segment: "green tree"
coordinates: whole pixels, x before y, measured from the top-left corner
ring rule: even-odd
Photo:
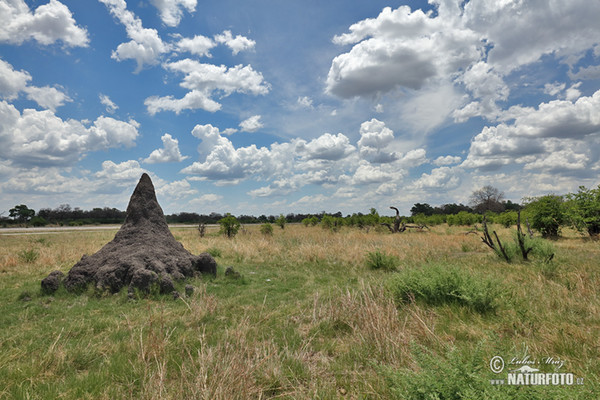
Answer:
[[[225,235],[229,238],[233,238],[237,233],[240,228],[240,222],[233,216],[228,212],[225,217],[219,220],[220,227],[220,233]]]
[[[587,231],[590,236],[596,236],[600,234],[600,185],[595,189],[588,189],[581,185],[577,193],[571,193],[567,195],[567,205],[566,210],[568,218],[574,227],[581,232]]]
[[[434,208],[430,205],[427,203],[415,203],[411,209],[410,212],[411,212],[411,216],[416,216],[420,214],[422,214],[426,216],[432,215],[434,212]]]
[[[9,216],[16,221],[23,222],[28,222],[31,218],[35,216],[35,212],[33,209],[29,209],[26,205],[22,204],[16,206],[9,210]]]
[[[279,214],[281,215],[275,220],[276,224],[282,229],[284,229],[287,221],[286,220],[285,216],[283,214]]]
[[[545,195],[531,200],[526,206],[526,214],[530,216],[531,220],[531,226],[542,234],[542,237],[557,237],[560,231],[560,227],[566,222],[567,218],[564,201],[562,196],[554,195]]]

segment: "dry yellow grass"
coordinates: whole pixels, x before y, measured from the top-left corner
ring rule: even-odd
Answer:
[[[541,263],[506,263],[492,255],[476,235],[465,235],[467,228],[439,226],[428,232],[389,233],[345,228],[336,233],[316,227],[289,225],[283,231],[276,226],[273,237],[260,234],[258,226],[248,226],[232,240],[216,234],[214,226],[203,239],[194,228],[172,228],[174,235],[190,252],[218,251],[219,275],[215,280],[196,280],[194,295],[176,300],[159,297],[130,302],[121,294],[102,298],[89,293],[79,296],[61,293],[53,298],[38,296],[39,281],[53,269],[67,270],[84,255],[97,251],[114,236],[115,231],[81,232],[26,236],[3,236],[0,248],[0,279],[5,329],[1,328],[0,379],[7,383],[0,390],[0,397],[65,398],[240,399],[395,398],[382,371],[424,371],[415,358],[414,346],[424,346],[442,359],[453,346],[468,354],[477,344],[488,343],[485,357],[526,351],[535,356],[550,355],[564,359],[569,371],[590,379],[600,372],[594,362],[600,354],[600,274],[598,270],[599,243],[571,235],[554,243],[556,268],[549,272]],[[459,265],[465,272],[497,279],[508,288],[497,313],[486,316],[454,306],[433,307],[416,303],[398,306],[384,287],[391,274],[366,268],[365,255],[378,250],[397,257],[400,271],[432,264]],[[221,272],[230,264],[244,276],[241,280],[226,279]],[[511,230],[497,229],[501,239],[510,240]],[[22,252],[36,251],[37,259],[26,261]],[[33,299],[29,302],[18,299],[26,291]],[[490,359],[481,358],[483,368]]]

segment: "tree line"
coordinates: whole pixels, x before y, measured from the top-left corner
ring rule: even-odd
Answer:
[[[496,223],[509,227],[517,223],[518,215],[546,238],[560,236],[561,228],[568,226],[591,236],[600,235],[600,187],[591,190],[581,185],[577,192],[564,195],[549,194],[544,196],[524,199],[522,205],[504,199],[504,193],[491,186],[486,186],[473,192],[470,199],[470,205],[452,203],[434,207],[426,203],[415,203],[411,209],[411,216],[400,217],[402,223],[413,223],[419,226],[436,225],[444,223],[451,225],[472,225],[483,222],[484,217],[488,223]],[[322,212],[314,214],[260,215],[261,216],[243,215],[235,216],[213,212],[207,215],[190,212],[184,212],[166,215],[167,223],[206,224],[219,224],[225,218],[233,218],[241,224],[269,224],[302,223],[307,226],[319,225],[335,231],[344,226],[363,228],[390,225],[396,221],[394,217],[380,216],[375,208],[371,208],[369,214],[355,213],[343,216],[341,212],[332,213]],[[0,216],[2,225],[15,224],[42,226],[49,224],[64,225],[107,224],[119,224],[124,222],[127,212],[112,208],[95,208],[88,211],[65,204],[54,209],[43,208],[37,213],[22,203],[9,210],[9,216]]]

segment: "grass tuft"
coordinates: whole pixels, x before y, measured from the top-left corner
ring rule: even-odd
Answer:
[[[399,259],[395,256],[385,253],[381,252],[378,248],[375,252],[368,252],[366,256],[366,264],[368,268],[375,270],[392,271],[396,271],[399,263]]]

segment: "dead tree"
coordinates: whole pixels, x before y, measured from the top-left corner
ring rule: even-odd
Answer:
[[[526,261],[528,260],[528,256],[529,252],[534,248],[530,247],[526,248],[525,243],[525,236],[523,232],[522,233],[521,225],[520,220],[521,222],[520,210],[518,211],[517,228],[517,241],[522,254],[523,260]],[[528,226],[529,231],[530,233],[530,237],[532,237],[532,233]]]
[[[399,211],[396,207],[390,206],[390,210],[391,209],[395,210],[396,214],[393,226],[388,223],[381,223],[382,226],[386,226],[390,231],[392,233],[400,233],[405,231],[409,228],[415,228],[421,231],[424,229],[429,229],[425,224],[419,225],[407,225],[406,223],[402,222]]]
[[[495,252],[502,255],[507,262],[510,262],[510,259],[505,250],[496,232],[492,231],[497,242],[497,247],[493,239],[489,233],[487,226],[487,221],[484,215],[483,222],[483,237],[481,237],[482,241]]]

